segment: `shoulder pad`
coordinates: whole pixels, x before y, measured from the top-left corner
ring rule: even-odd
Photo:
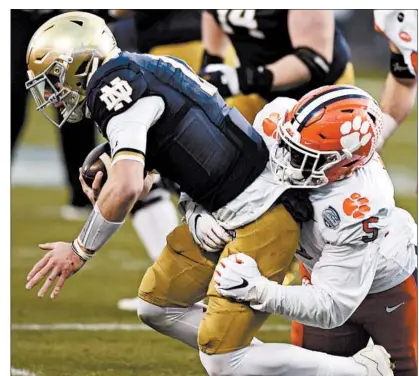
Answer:
[[[106,134],[106,125],[112,117],[121,113],[128,109],[139,99],[144,95],[147,89],[147,83],[144,77],[141,69],[135,62],[124,56],[119,56],[107,62],[98,69],[93,75],[88,85],[87,92],[87,107],[91,117],[99,126],[103,134]]]

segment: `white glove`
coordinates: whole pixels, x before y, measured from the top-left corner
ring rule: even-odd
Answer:
[[[192,233],[194,240],[203,250],[210,252],[218,252],[224,248],[229,241],[233,240],[229,233],[219,224],[215,218],[200,205],[193,203],[193,205],[188,204],[185,218],[188,224],[190,232]]]
[[[223,64],[211,64],[206,66],[200,74],[203,78],[218,88],[220,95],[224,98],[236,95],[241,93],[239,82],[238,74],[236,69],[230,66]]]
[[[246,301],[257,305],[262,302],[266,287],[271,282],[260,273],[256,261],[251,257],[242,253],[230,255],[229,257],[221,259],[216,268],[216,272],[214,278],[217,291],[222,295],[240,301]]]

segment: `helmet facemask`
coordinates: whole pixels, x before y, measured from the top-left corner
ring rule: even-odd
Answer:
[[[48,120],[58,127],[60,127],[66,122],[75,123],[81,121],[84,115],[83,112],[84,97],[80,95],[77,91],[71,89],[65,82],[65,78],[68,65],[72,63],[73,59],[69,56],[60,56],[60,59],[54,61],[42,72],[35,77],[32,71],[28,71],[29,80],[25,83],[26,89],[30,90],[37,106],[36,110],[41,112]],[[49,116],[45,109],[51,105],[58,108],[63,118],[59,124]]]
[[[301,134],[293,128],[289,122],[282,125],[278,124],[278,135],[279,141],[271,148],[270,155],[270,162],[272,171],[276,179],[293,187],[298,188],[317,188],[326,185],[329,181],[326,172],[332,167],[348,157],[352,154],[344,150],[342,154],[338,151],[320,151],[312,149],[300,144]]]

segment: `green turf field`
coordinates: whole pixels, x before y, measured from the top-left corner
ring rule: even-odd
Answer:
[[[37,244],[42,242],[73,239],[79,232],[82,222],[63,222],[59,216],[59,207],[67,201],[65,189],[12,188],[11,279],[12,354],[11,362],[13,369],[26,370],[38,376],[101,376],[192,375],[196,376],[205,375],[199,360],[197,352],[173,340],[151,331],[144,331],[135,314],[119,311],[116,307],[116,302],[119,298],[134,296],[143,273],[150,263],[142,246],[138,241],[128,221],[122,229],[96,257],[76,276],[67,282],[60,296],[55,300],[37,298],[36,291],[25,291],[25,276],[44,251],[37,249]],[[386,164],[401,167],[416,179],[417,171],[417,108],[386,146],[383,155]],[[38,114],[34,115],[31,110],[31,118],[23,136],[23,143],[28,144],[47,145],[56,144],[55,129]],[[282,324],[288,323],[277,317],[269,320],[268,330],[260,333],[260,338],[265,341],[289,341],[289,331]],[[68,324],[81,323],[80,329],[97,328],[97,324],[113,323],[126,330],[61,330],[53,324]],[[417,218],[416,199],[413,191],[411,195],[397,196],[397,203],[408,210]],[[358,84],[377,96],[382,86],[382,81],[360,80]],[[29,324],[47,325],[44,327],[28,327]]]

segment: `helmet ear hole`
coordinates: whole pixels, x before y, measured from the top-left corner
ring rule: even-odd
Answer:
[[[87,68],[89,64],[89,61],[84,61],[79,67],[76,72],[75,75],[77,75],[86,74]]]

